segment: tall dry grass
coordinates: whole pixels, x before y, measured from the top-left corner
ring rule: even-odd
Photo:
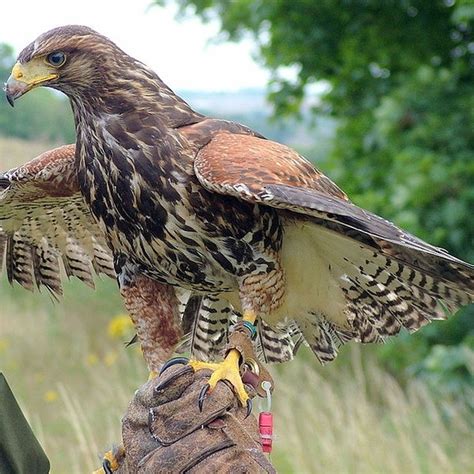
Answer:
[[[420,381],[412,380],[404,388],[377,363],[369,348],[352,346],[334,364],[321,368],[308,353],[301,354],[297,361],[273,369],[277,386],[273,406],[275,421],[275,448],[271,458],[280,473],[474,473],[474,416],[462,402],[446,399],[437,399]],[[95,293],[76,282],[66,283],[64,300],[55,305],[47,294],[29,294],[21,288],[10,288],[3,277],[0,287],[0,365],[39,439],[51,460],[53,473],[88,473],[99,465],[99,454],[120,440],[120,419],[135,389],[146,380],[147,372],[138,349],[124,347],[125,333],[121,338],[111,337],[108,329],[111,320],[123,309],[113,281],[101,281]],[[19,142],[0,142],[0,163],[2,169],[26,160],[46,147],[38,143],[27,148]]]
[[[303,353],[299,360],[273,370],[277,386],[273,404],[276,427],[275,449],[272,459],[280,473],[449,473],[474,472],[473,415],[464,404],[450,400],[437,400],[423,384],[414,380],[404,388],[375,362],[373,357],[357,348],[350,348],[341,362],[322,368],[318,367],[312,358]],[[139,352],[136,348],[125,348],[122,341],[108,336],[108,323],[120,309],[120,302],[111,284],[101,282],[96,294],[74,282],[66,286],[66,298],[62,304],[52,304],[45,295],[26,295],[19,289],[1,288],[0,331],[0,365],[18,398],[52,463],[52,473],[85,473],[98,466],[98,455],[120,439],[120,419],[135,389],[146,380],[147,374]]]
[[[349,362],[334,369],[328,367],[319,371],[307,362],[285,367],[278,379],[278,392],[276,396],[275,411],[277,415],[277,446],[288,462],[283,472],[316,473],[437,473],[474,472],[474,458],[473,415],[464,403],[437,399],[423,384],[413,379],[403,389],[395,378],[382,369],[372,357],[363,357],[360,348],[355,347],[350,349]]]
[[[36,141],[26,142],[23,140],[16,138],[12,138],[0,137],[0,173],[6,170],[19,165],[31,159],[41,153],[55,146],[44,141]]]

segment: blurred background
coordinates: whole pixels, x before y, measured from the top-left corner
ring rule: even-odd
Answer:
[[[202,113],[242,122],[275,140],[296,148],[338,183],[358,205],[376,212],[417,235],[467,261],[474,262],[474,1],[470,0],[305,0],[178,0],[121,2],[84,0],[67,6],[58,0],[35,2],[4,2],[0,24],[0,81],[6,81],[19,50],[45,30],[67,23],[85,23],[112,38],[122,49],[151,66],[174,89]],[[474,472],[474,310],[472,305],[446,321],[433,323],[413,335],[403,334],[382,346],[347,346],[335,362],[322,369],[312,355],[302,350],[296,361],[273,369],[277,382],[274,404],[277,431],[272,459],[280,473],[397,473]],[[0,286],[0,366],[52,462],[52,473],[87,472],[99,466],[99,455],[120,439],[120,418],[135,389],[148,378],[138,347],[124,347],[134,333],[113,281],[98,281],[94,292],[74,280],[65,284],[63,301],[55,304],[47,294],[28,294],[23,289],[9,287],[3,277]],[[72,118],[67,99],[51,91],[39,89],[16,103],[15,111],[0,99],[0,170],[4,170],[24,162],[52,146],[75,141]]]

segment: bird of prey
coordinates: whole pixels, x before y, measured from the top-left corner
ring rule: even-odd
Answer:
[[[182,319],[193,327],[191,340],[198,356],[189,363],[196,370],[209,367],[213,372],[208,384],[212,389],[220,379],[230,380],[243,405],[249,400],[240,376],[241,350],[229,346],[223,361],[215,364],[204,360],[225,338],[226,325],[240,316],[250,335],[256,333],[267,360],[288,360],[304,340],[323,364],[335,358],[338,346],[351,339],[370,343],[398,333],[403,327],[412,331],[474,300],[474,267],[415,237],[356,205],[334,184],[294,150],[268,139],[240,124],[211,118],[196,112],[145,65],[125,53],[109,39],[85,26],[63,26],[42,34],[21,52],[5,87],[10,103],[37,86],[47,86],[63,92],[69,97],[74,114],[77,140],[74,160],[71,155],[65,171],[52,167],[48,185],[39,186],[45,195],[38,204],[31,203],[38,218],[20,217],[24,221],[8,240],[14,244],[34,232],[39,242],[36,249],[53,247],[63,255],[66,271],[86,277],[91,271],[74,269],[75,258],[69,258],[68,243],[72,238],[74,251],[79,253],[81,235],[92,242],[86,249],[88,269],[111,271],[103,256],[104,241],[111,253],[121,293],[132,316],[150,369],[156,368],[176,344],[182,332],[176,293],[187,291],[193,295]],[[7,259],[11,275],[16,275],[25,253],[19,250]],[[2,179],[2,186],[22,188],[12,172]],[[62,198],[61,218],[52,219]],[[36,269],[37,251],[27,264]],[[40,271],[39,283],[45,282]]]

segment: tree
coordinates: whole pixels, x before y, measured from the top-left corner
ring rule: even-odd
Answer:
[[[204,19],[216,18],[220,21],[222,37],[235,41],[249,34],[256,40],[258,58],[273,73],[268,92],[277,115],[298,113],[303,100],[311,93],[310,85],[323,80],[328,86],[322,101],[314,111],[318,115],[328,113],[336,117],[339,124],[332,152],[324,160],[323,167],[349,194],[356,203],[377,212],[433,243],[446,248],[459,257],[474,261],[474,126],[474,2],[470,0],[271,0],[175,0],[183,14],[192,13]],[[429,356],[432,345],[464,343],[474,349],[474,312],[472,306],[448,322],[426,328],[417,337],[397,342],[412,345],[405,353],[412,353],[415,344],[423,356]],[[293,79],[288,79],[287,67],[296,73]],[[412,361],[405,358],[399,363],[404,366]]]

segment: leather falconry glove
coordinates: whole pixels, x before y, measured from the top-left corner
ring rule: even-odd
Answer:
[[[144,384],[136,393],[123,419],[122,430],[125,457],[115,469],[118,474],[133,473],[223,473],[276,473],[261,447],[257,421],[253,415],[247,416],[247,410],[239,404],[231,388],[224,383],[220,383],[208,394],[200,412],[198,398],[203,386],[207,383],[211,371],[203,370],[195,372],[188,366],[175,365],[166,370],[162,375]]]

